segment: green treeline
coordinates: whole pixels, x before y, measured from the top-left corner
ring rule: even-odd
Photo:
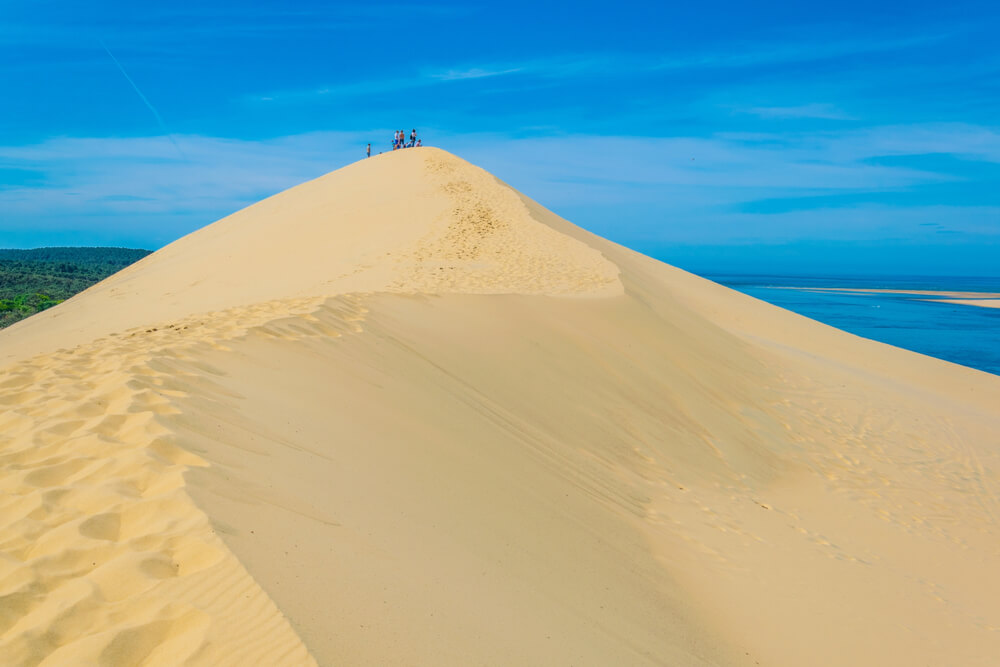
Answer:
[[[0,249],[0,328],[5,327],[30,315],[55,305],[146,256],[151,251],[125,248],[75,247],[20,249]]]

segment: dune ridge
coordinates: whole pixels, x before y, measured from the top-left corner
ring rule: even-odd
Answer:
[[[0,387],[0,428],[4,434],[2,490],[2,550],[0,650],[7,664],[251,664],[311,664],[311,657],[283,616],[224,545],[210,519],[195,506],[185,490],[184,471],[208,463],[183,447],[163,421],[177,410],[170,403],[186,393],[182,382],[163,359],[184,359],[190,348],[219,345],[226,336],[301,304],[268,304],[218,314],[215,328],[201,318],[124,333],[6,367]]]
[[[334,206],[351,212],[358,194],[335,182],[340,171],[242,211],[165,249],[152,261],[129,267],[66,304],[5,334],[3,352],[13,363],[5,368],[0,421],[6,437],[2,460],[17,474],[5,475],[4,552],[7,556],[6,619],[0,650],[21,665],[88,659],[101,664],[173,664],[190,660],[205,664],[308,663],[312,658],[266,595],[226,549],[210,519],[193,505],[185,490],[184,471],[208,464],[183,446],[163,421],[179,411],[170,403],[186,393],[178,388],[176,365],[201,346],[214,347],[257,326],[314,308],[318,298],[287,299],[287,292],[339,293],[326,262],[281,284],[283,299],[255,303],[269,278],[267,256],[283,236],[302,241],[279,224],[286,220],[309,225],[338,221]],[[399,241],[383,229],[349,247],[332,274],[352,286],[375,291],[451,291],[597,295],[620,290],[616,268],[587,246],[533,221],[519,197],[482,170],[466,169],[457,175],[454,158],[430,149],[410,158],[427,162],[439,198],[420,205],[426,194],[392,190],[407,206],[411,245],[391,256]],[[232,233],[266,236],[234,269],[206,250],[231,253]],[[256,261],[265,283],[240,284]],[[53,353],[30,355],[53,345],[67,345]],[[238,307],[203,312],[226,302]],[[367,180],[372,194],[384,184]],[[332,233],[350,237],[342,225]]]
[[[274,196],[178,241],[66,303],[0,333],[3,506],[0,650],[19,664],[60,664],[72,659],[104,664],[689,664],[693,665],[988,664],[1000,650],[997,569],[1000,509],[998,377],[847,335],[723,288],[582,231],[474,166],[435,148],[374,157]]]
[[[929,301],[933,301],[945,303],[950,303],[962,305],[966,305],[989,308],[1000,308],[1000,299],[991,299],[978,298],[974,299],[928,299]]]
[[[518,195],[487,172],[436,148],[374,157],[274,195],[203,228],[171,244],[60,305],[8,328],[0,355],[1,364],[137,327],[274,300],[352,293],[393,292],[416,293],[458,292],[604,296],[622,293],[617,268],[589,245],[537,222]]]

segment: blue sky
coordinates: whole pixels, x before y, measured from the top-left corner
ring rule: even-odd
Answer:
[[[701,272],[1000,274],[1000,2],[846,1],[834,3],[703,1],[695,3],[616,2],[379,4],[375,3],[177,2],[151,9],[133,1],[82,3],[0,0],[0,247],[55,245],[123,245],[155,248],[265,196],[356,160],[368,140],[385,149],[395,127],[418,128],[425,140],[471,160],[577,224],[650,255]]]

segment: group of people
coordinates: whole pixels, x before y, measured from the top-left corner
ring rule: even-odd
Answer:
[[[399,130],[394,133],[393,150],[395,150],[410,147],[417,147],[421,146],[421,140],[417,140],[417,133],[416,129],[412,129],[409,136],[409,140],[407,143],[405,132],[404,130]]]
[[[410,133],[408,142],[404,129],[395,131],[392,146],[392,150],[414,147],[422,147],[422,140],[417,138],[417,133],[416,129],[412,129]],[[367,157],[371,157],[371,143],[367,143]]]

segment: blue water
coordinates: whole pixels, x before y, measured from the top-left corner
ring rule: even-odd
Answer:
[[[918,295],[812,292],[788,287],[921,290],[1000,293],[1000,278],[934,277],[915,276],[893,277],[813,277],[754,275],[708,275],[709,279],[773,304],[854,334],[995,374],[1000,375],[1000,309],[932,302]]]

